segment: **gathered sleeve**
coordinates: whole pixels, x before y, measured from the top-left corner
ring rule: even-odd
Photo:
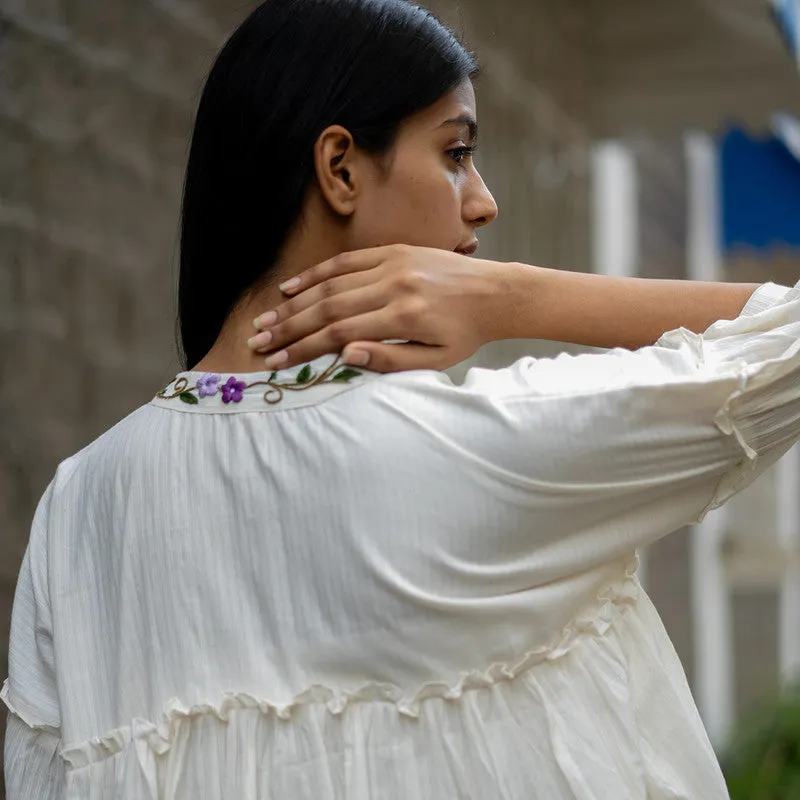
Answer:
[[[527,509],[539,556],[546,558],[548,548],[559,551],[553,562],[578,570],[621,555],[702,517],[751,482],[800,438],[800,290],[767,283],[757,290],[736,319],[719,321],[699,335],[682,328],[664,334],[655,345],[634,351],[621,349],[546,359],[525,357],[503,370],[472,369],[460,388],[462,412],[456,423],[441,425],[511,504]]]
[[[32,728],[12,712],[8,716],[5,740],[5,775],[7,800],[59,800],[63,797],[64,765],[60,755],[61,741],[58,734],[42,728]]]
[[[40,501],[33,522],[30,540],[23,559],[16,590],[12,615],[9,655],[9,675],[3,686],[0,697],[9,711],[5,742],[4,767],[8,800],[54,800],[63,796],[64,766],[60,755],[61,745],[60,731],[61,719],[56,674],[48,584],[46,533],[48,511],[53,487],[51,483]]]

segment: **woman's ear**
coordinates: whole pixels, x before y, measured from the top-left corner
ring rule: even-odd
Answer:
[[[355,210],[355,204],[359,186],[358,182],[359,178],[353,136],[343,127],[336,124],[325,129],[320,135],[315,143],[314,152],[315,167],[319,188],[328,203],[335,212],[342,215],[351,215]]]

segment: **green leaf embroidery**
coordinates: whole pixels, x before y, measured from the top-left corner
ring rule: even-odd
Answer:
[[[194,405],[199,403],[198,399],[195,395],[187,391],[185,391],[179,394],[179,397],[183,402]]]
[[[269,377],[268,380],[270,382],[274,381],[277,376],[277,371],[273,371]]]
[[[310,365],[306,364],[299,373],[296,378],[296,383],[307,383],[311,379],[312,371]]]
[[[345,368],[332,377],[331,381],[348,381],[353,378],[361,375],[362,373],[356,370],[349,368]]]

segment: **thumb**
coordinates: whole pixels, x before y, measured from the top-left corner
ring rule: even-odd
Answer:
[[[384,373],[418,369],[440,369],[450,365],[445,363],[446,347],[411,343],[397,344],[386,344],[379,342],[352,342],[346,346],[343,352],[343,360],[347,365],[365,367],[372,371]]]

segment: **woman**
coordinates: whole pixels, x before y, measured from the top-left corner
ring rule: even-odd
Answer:
[[[9,798],[172,798],[312,800],[725,798],[724,783],[669,639],[634,575],[637,547],[701,516],[755,477],[800,437],[800,298],[787,288],[615,281],[466,258],[478,230],[498,212],[470,157],[475,142],[474,59],[436,19],[402,0],[269,0],[243,23],[217,57],[201,98],[187,168],[181,238],[180,322],[187,367],[152,400],[60,466],[37,509],[15,599],[8,680],[2,695],[10,711],[5,755]],[[524,334],[638,348],[677,325],[653,347],[550,360],[522,359],[506,370],[472,370],[461,387],[430,368],[380,375],[385,369],[453,364],[488,339]],[[247,344],[254,316],[281,303],[278,287],[300,274],[298,297],[259,318],[260,332]],[[354,340],[349,360],[370,355],[370,370],[348,366],[335,353]],[[267,371],[259,350],[272,349]]]

